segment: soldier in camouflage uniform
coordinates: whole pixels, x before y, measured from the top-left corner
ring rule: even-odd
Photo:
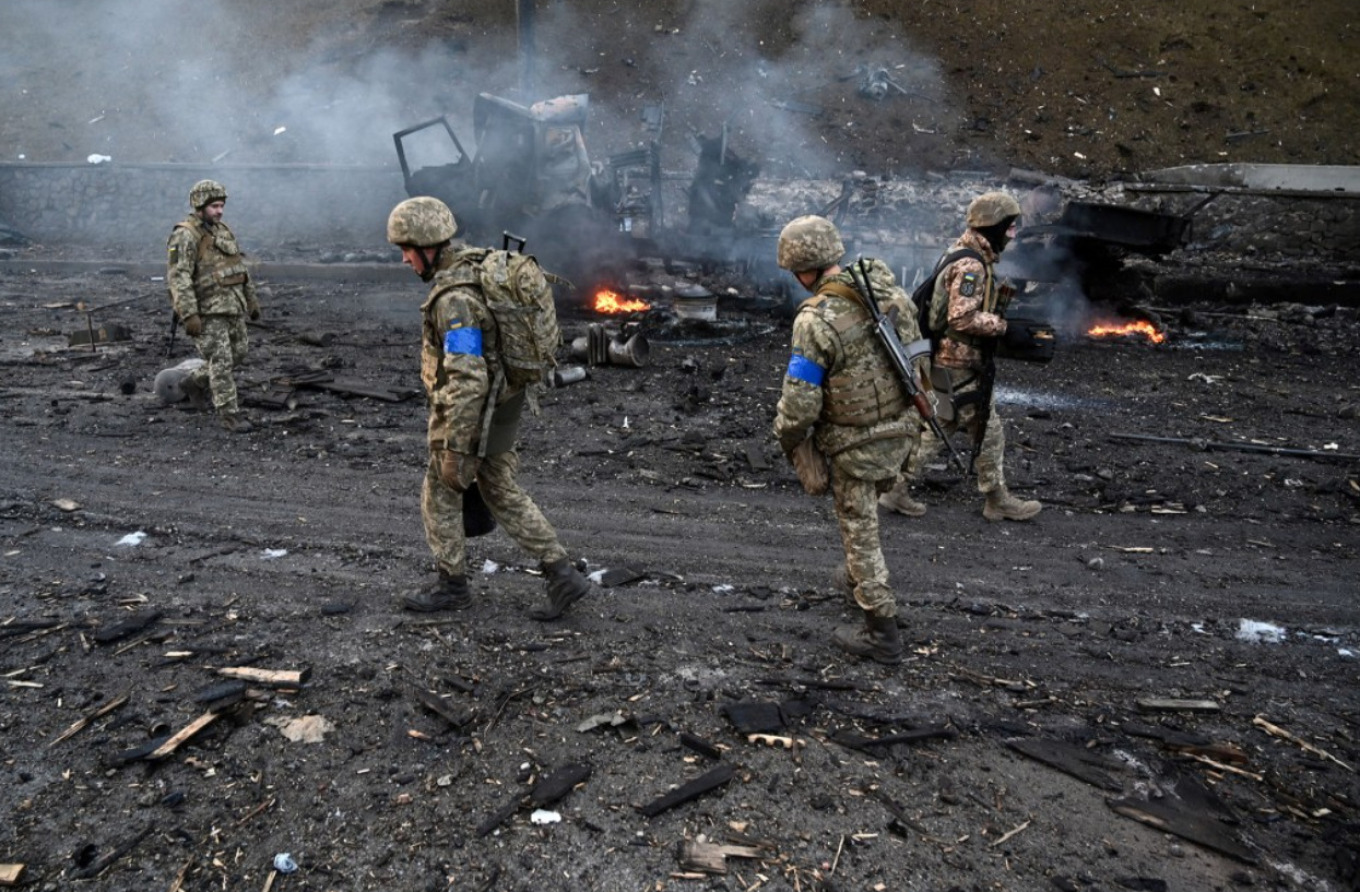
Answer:
[[[792,220],[780,233],[777,263],[789,271],[814,295],[801,303],[793,325],[792,354],[783,383],[773,431],[788,456],[809,436],[829,463],[832,492],[854,598],[864,612],[865,625],[837,628],[832,642],[850,654],[889,664],[900,663],[902,650],[897,623],[898,606],[889,582],[879,537],[877,496],[890,487],[904,461],[918,418],[876,333],[857,278],[838,264],[846,251],[836,227],[823,217],[807,216]],[[896,307],[898,334],[905,344],[919,336],[909,298],[894,283],[891,271],[879,261],[869,261],[871,283],[885,313]]]
[[[422,490],[421,505],[426,537],[437,563],[437,581],[402,598],[405,609],[423,612],[460,609],[471,604],[466,567],[466,537],[463,522],[463,495],[475,482],[493,517],[522,549],[539,561],[547,586],[548,604],[529,612],[534,619],[554,620],[594,587],[571,563],[553,528],[516,479],[519,463],[515,442],[527,391],[496,385],[502,381],[496,320],[488,308],[474,269],[451,243],[457,227],[453,214],[441,200],[418,196],[397,204],[387,222],[387,239],[401,249],[403,261],[432,286],[422,308],[422,377],[429,401],[428,442],[429,457]]]
[[[241,433],[254,429],[240,409],[233,374],[234,368],[245,360],[248,348],[246,316],[257,320],[261,314],[255,287],[234,234],[221,219],[228,193],[220,183],[204,179],[193,186],[188,199],[193,213],[175,227],[168,241],[167,281],[175,314],[196,344],[205,363],[187,376],[182,386],[191,402],[200,409],[208,407],[209,395],[225,430]]]
[[[1003,192],[988,192],[971,201],[966,213],[967,231],[949,248],[949,253],[966,248],[977,252],[982,259],[966,256],[945,267],[936,279],[934,301],[947,301],[947,328],[939,340],[930,380],[940,400],[949,402],[939,416],[946,433],[964,428],[976,439],[984,397],[990,401],[976,464],[979,490],[986,495],[982,514],[989,521],[1026,521],[1038,514],[1042,507],[1039,501],[1018,499],[1007,491],[1004,474],[1004,437],[1002,421],[995,409],[995,393],[983,394],[984,374],[992,358],[993,344],[1007,332],[1006,310],[1011,296],[1010,286],[996,282],[995,264],[1012,237],[1022,212],[1015,198]],[[909,516],[923,516],[927,507],[910,496],[909,487],[923,473],[926,462],[941,445],[929,429],[924,429],[897,485],[879,501],[882,506]]]

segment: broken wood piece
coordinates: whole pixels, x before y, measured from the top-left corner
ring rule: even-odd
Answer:
[[[762,744],[774,747],[781,747],[787,750],[793,749],[795,745],[801,743],[793,738],[768,734],[750,734],[747,738],[748,742],[754,744]]]
[[[1227,831],[1218,817],[1204,814],[1202,810],[1188,806],[1174,796],[1166,796],[1158,800],[1138,800],[1127,798],[1107,800],[1107,805],[1116,813],[1159,830],[1170,833],[1249,864],[1258,863],[1255,854]]]
[[[1274,736],[1280,737],[1294,743],[1307,751],[1324,759],[1334,762],[1349,772],[1354,773],[1354,769],[1348,764],[1327,752],[1305,741],[1288,731],[1266,720],[1263,715],[1258,715],[1253,718],[1253,725],[1261,728]]]
[[[90,879],[96,877],[115,862],[136,848],[154,830],[154,825],[148,825],[132,837],[117,845],[107,853],[80,870],[74,872],[70,875],[77,879]]]
[[[126,619],[95,631],[92,635],[95,641],[101,644],[108,644],[140,631],[158,620],[162,615],[162,610],[152,609],[136,613]]]
[[[107,701],[91,713],[73,723],[68,729],[48,745],[53,746],[66,740],[78,733],[95,720],[126,704],[129,699],[129,693],[125,692]]]
[[[1145,712],[1170,711],[1201,712],[1221,712],[1221,705],[1215,701],[1204,699],[1154,698],[1143,698],[1136,701],[1138,709]]]
[[[0,864],[0,885],[5,886],[17,886],[26,868],[26,864],[16,863]]]
[[[412,688],[411,694],[421,705],[442,718],[452,726],[460,729],[469,721],[469,716],[456,713],[442,697],[430,691]]]
[[[756,859],[762,856],[761,850],[756,847],[713,843],[701,838],[682,840],[677,846],[677,857],[683,869],[696,871],[708,874],[727,874],[726,858],[733,857]]]
[[[1006,744],[1020,753],[1093,785],[1112,792],[1121,792],[1124,785],[1109,772],[1123,770],[1120,764],[1076,745],[1055,739],[1020,738],[1007,740]]]
[[[675,807],[691,801],[730,782],[736,773],[732,765],[721,765],[694,780],[638,809],[645,817],[653,817]]]
[[[525,795],[519,795],[504,805],[476,827],[476,834],[479,838],[487,836],[517,812],[527,799]]]
[[[217,674],[230,678],[234,678],[274,686],[282,686],[295,687],[305,683],[310,677],[311,672],[310,668],[304,668],[300,670],[272,670],[249,667],[224,667],[217,669]]]
[[[951,739],[957,737],[957,731],[951,728],[938,726],[922,728],[876,738],[871,738],[846,729],[839,730],[830,735],[829,740],[845,747],[862,751],[877,757],[882,755],[882,748],[901,743],[912,743],[929,739]]]
[[[149,760],[158,760],[171,754],[180,746],[217,719],[221,713],[208,711],[168,738],[144,757]]]
[[[1205,764],[1221,772],[1235,774],[1259,782],[1263,780],[1263,775],[1255,773],[1221,762],[1202,754],[1191,752],[1184,752],[1186,758]]]
[[[560,767],[541,780],[534,786],[529,795],[530,803],[541,808],[553,804],[573,791],[576,786],[586,781],[592,773],[592,766],[585,763],[569,763]]]
[[[679,738],[681,745],[695,752],[715,760],[721,759],[722,751],[715,745],[689,732],[680,732]]]
[[[994,848],[1001,845],[1029,827],[1033,820],[1026,820],[1021,824],[1006,833],[990,844],[990,847]]]

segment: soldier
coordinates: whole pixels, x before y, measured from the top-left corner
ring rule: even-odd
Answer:
[[[952,407],[952,417],[947,408],[939,414],[945,431],[968,430],[974,437],[978,488],[986,496],[982,514],[989,521],[1026,521],[1038,514],[1042,507],[1039,501],[1018,499],[1008,492],[1004,476],[1004,437],[1002,421],[995,411],[994,376],[994,346],[1007,330],[1006,311],[1011,295],[1010,286],[996,282],[996,261],[1013,236],[1022,211],[1014,197],[1002,192],[988,192],[971,201],[966,213],[967,230],[948,250],[971,249],[977,256],[964,256],[943,269],[936,279],[932,306],[946,312],[930,314],[947,322],[934,354],[931,382],[938,396]],[[879,505],[907,516],[923,516],[927,507],[910,496],[910,484],[922,474],[927,460],[941,444],[926,428],[893,490],[881,497]]]
[[[431,585],[402,597],[404,608],[420,612],[462,609],[472,603],[466,573],[466,538],[463,523],[463,495],[475,482],[493,517],[522,549],[539,561],[547,584],[548,604],[529,613],[536,620],[553,620],[592,589],[591,583],[572,565],[552,526],[516,480],[519,459],[514,445],[527,390],[506,385],[497,323],[485,297],[476,268],[485,250],[452,247],[451,240],[458,228],[451,210],[441,201],[431,197],[415,197],[397,204],[387,220],[387,239],[401,249],[403,261],[432,286],[422,308],[422,377],[429,401],[428,442],[429,455],[420,504],[427,539],[437,563],[438,577]],[[542,271],[532,264],[535,286],[547,287]]]
[[[806,482],[809,445],[815,446],[814,465],[829,461],[830,485],[846,558],[848,584],[865,617],[865,625],[837,628],[832,643],[853,655],[892,665],[901,661],[902,649],[896,618],[898,611],[879,540],[877,497],[891,486],[905,458],[918,419],[877,336],[857,278],[838,265],[846,251],[835,225],[821,216],[803,216],[785,226],[778,241],[778,263],[814,295],[801,303],[793,325],[792,354],[783,383],[773,431]],[[886,311],[896,307],[899,338],[908,343],[917,336],[909,298],[894,284],[891,271],[879,261],[869,261],[870,280]]]
[[[192,213],[182,222],[177,224],[169,237],[167,280],[174,311],[188,335],[193,338],[205,363],[187,376],[182,386],[191,403],[200,408],[207,408],[210,399],[224,429],[241,434],[253,430],[253,426],[240,410],[233,374],[234,367],[245,360],[248,347],[245,314],[254,320],[260,317],[260,306],[243,254],[230,228],[221,221],[228,193],[220,183],[204,179],[193,186],[188,197]]]

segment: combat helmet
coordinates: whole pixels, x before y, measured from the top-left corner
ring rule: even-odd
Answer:
[[[778,242],[778,266],[795,273],[826,268],[837,264],[845,254],[846,250],[838,230],[832,222],[822,216],[808,215],[791,220],[781,231]]]
[[[392,209],[387,222],[387,239],[391,244],[421,247],[432,247],[449,241],[457,231],[457,223],[451,211],[443,201],[430,196],[420,196],[403,200]]]
[[[1009,218],[1018,218],[1023,213],[1016,199],[1002,191],[989,191],[975,198],[968,207],[965,221],[967,226],[976,229],[996,225]]]
[[[189,194],[189,202],[192,209],[196,211],[215,201],[226,201],[228,196],[225,187],[219,182],[209,179],[205,179],[193,184]]]

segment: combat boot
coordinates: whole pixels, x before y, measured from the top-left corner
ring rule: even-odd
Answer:
[[[894,665],[901,662],[903,650],[895,617],[883,617],[866,612],[864,626],[845,626],[837,628],[831,639],[835,645],[853,656],[870,659],[883,664]]]
[[[891,491],[880,496],[878,500],[878,506],[909,517],[923,517],[927,510],[927,506],[911,497],[909,483],[905,480],[901,480]]]
[[[472,600],[465,575],[452,575],[440,570],[438,580],[423,588],[402,597],[402,605],[404,609],[416,612],[432,612],[463,609],[469,606]]]
[[[222,413],[219,420],[223,428],[229,432],[234,433],[248,433],[254,430],[254,426],[244,414],[239,412]]]
[[[531,609],[530,616],[535,619],[543,621],[557,619],[573,604],[591,591],[593,584],[565,557],[551,563],[545,563],[541,565],[547,587],[548,605]]]
[[[990,521],[1010,520],[1015,521],[1025,521],[1031,519],[1041,511],[1042,505],[1038,500],[1021,500],[1010,494],[1003,485],[986,493],[986,500],[982,511],[984,518]]]

